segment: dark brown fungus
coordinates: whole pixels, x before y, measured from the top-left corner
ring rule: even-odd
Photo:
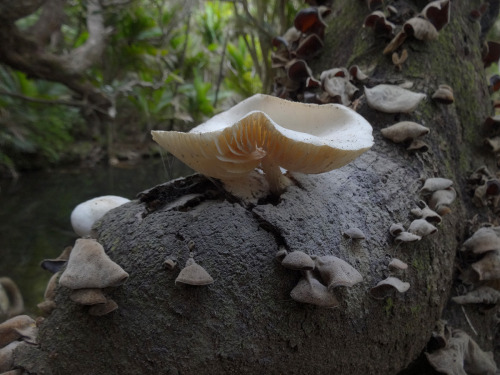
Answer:
[[[490,93],[492,93],[498,91],[500,88],[500,77],[498,74],[494,74],[496,75],[491,76],[489,80],[489,89]]]
[[[433,1],[426,6],[424,8],[421,13],[423,16],[433,24],[437,31],[439,31],[445,26],[449,23],[450,17],[450,0],[439,0],[437,1]]]
[[[307,58],[305,59],[311,58],[315,56],[320,52],[323,47],[323,42],[317,34],[311,34],[302,40],[301,40],[299,44],[293,53],[294,53],[296,57],[301,58]]]
[[[308,7],[310,8],[303,9],[298,12],[294,20],[294,27],[303,33],[312,33],[317,34],[317,36],[323,39],[326,26],[324,22],[320,13],[319,8],[313,7]]]
[[[491,41],[487,41],[486,44],[485,48],[483,48],[483,52],[482,59],[484,64],[484,68],[489,66],[493,63],[497,63],[500,58],[500,43]]]

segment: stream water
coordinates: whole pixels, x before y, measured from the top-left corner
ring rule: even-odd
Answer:
[[[147,159],[136,165],[125,168],[120,168],[104,165],[91,169],[69,169],[46,172],[23,173],[17,181],[0,180],[0,277],[8,276],[14,280],[21,290],[24,299],[26,313],[35,316],[40,314],[36,305],[43,300],[44,291],[51,274],[40,267],[40,262],[44,259],[57,257],[65,247],[73,244],[77,237],[71,228],[70,213],[77,204],[94,197],[105,195],[117,195],[132,199],[141,191],[175,178],[192,174],[192,170],[176,160],[165,163],[160,159]]]

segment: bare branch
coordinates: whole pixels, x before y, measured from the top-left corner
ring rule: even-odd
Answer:
[[[111,28],[106,28],[104,24],[103,11],[99,0],[87,0],[87,27],[89,35],[87,41],[81,46],[75,49],[65,56],[66,64],[71,72],[79,74],[82,73],[93,65],[101,56],[106,46],[107,37],[111,31]]]

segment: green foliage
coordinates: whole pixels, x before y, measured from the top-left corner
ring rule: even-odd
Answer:
[[[283,21],[290,21],[290,14],[294,13],[294,1],[269,3],[263,0],[254,0],[238,4],[223,1],[189,2],[178,0],[137,0],[122,6],[107,7],[104,12],[105,24],[112,27],[101,63],[92,67],[86,75],[98,90],[106,93],[112,100],[117,114],[113,122],[114,141],[127,141],[123,137],[146,139],[151,128],[186,130],[222,109],[216,107],[221,103],[227,105],[263,90],[261,63],[269,67],[269,36],[284,28]],[[90,110],[76,107],[38,103],[31,100],[72,101],[70,90],[60,84],[32,80],[20,72],[0,67],[0,165],[11,170],[22,166],[22,158],[47,164],[61,162],[72,141],[98,138],[105,139],[107,135],[81,131],[84,123],[82,113]],[[65,4],[66,19],[61,28],[61,43],[50,47],[53,53],[65,53],[84,44],[90,35],[86,27],[86,9],[82,1],[72,1]],[[21,29],[30,28],[37,20],[37,13],[16,22]],[[269,35],[260,34],[259,29],[269,30]],[[248,7],[248,12],[243,11],[242,5]],[[106,125],[99,130],[105,133]],[[252,14],[249,20],[244,14]]]

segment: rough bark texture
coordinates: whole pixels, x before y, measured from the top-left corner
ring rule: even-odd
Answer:
[[[451,22],[434,42],[406,41],[410,56],[401,74],[395,72],[389,57],[380,54],[386,43],[373,37],[370,31],[358,29],[368,12],[364,2],[345,0],[334,3],[335,18],[330,22],[325,51],[314,70],[356,64],[371,69],[371,81],[389,82],[406,79],[415,82],[414,90],[431,94],[441,82],[454,86],[456,103],[448,107],[428,101],[411,114],[392,115],[374,112],[362,101],[359,110],[374,126],[375,146],[350,165],[318,176],[292,175],[295,182],[278,200],[264,200],[255,205],[246,205],[198,175],[157,187],[141,195],[142,201],[136,200],[110,212],[96,227],[97,237],[109,255],[131,275],[126,284],[108,292],[120,309],[104,317],[89,317],[87,309],[70,302],[68,290],[59,287],[56,300],[58,307],[40,327],[39,346],[18,351],[16,364],[34,374],[135,374],[139,373],[208,374],[396,374],[421,354],[450,296],[456,251],[468,234],[467,219],[477,213],[480,220],[488,220],[488,209],[474,209],[464,183],[469,171],[494,158],[482,149],[481,123],[491,110],[480,54],[480,25],[467,20],[468,11],[479,6],[479,1],[453,1]],[[360,271],[365,280],[356,286],[334,291],[341,303],[335,310],[295,303],[288,295],[301,276],[298,272],[285,269],[273,259],[279,246],[316,255],[333,254],[347,261]],[[412,218],[410,212],[419,199],[420,178],[440,176],[454,180],[459,197],[435,234],[417,243],[396,246],[387,229],[396,221],[408,225]],[[417,121],[432,129],[426,140],[431,148],[424,154],[409,154],[404,147],[382,139],[379,129],[401,120]],[[167,270],[162,266],[165,258],[175,258],[182,267],[189,255],[188,241],[195,241],[194,258],[216,279],[213,285],[202,287],[185,287],[173,284],[179,269]],[[408,293],[381,300],[372,299],[367,290],[388,275],[398,276],[412,285]],[[340,233],[353,225],[361,229],[367,238],[361,241],[346,240]],[[410,264],[409,269],[398,274],[386,267],[393,255]],[[492,350],[492,332],[486,329],[473,338],[486,350]],[[397,1],[399,7],[417,11],[426,4]],[[462,314],[450,310],[448,315],[456,325],[464,321]],[[479,320],[480,316],[470,307],[469,315]]]

